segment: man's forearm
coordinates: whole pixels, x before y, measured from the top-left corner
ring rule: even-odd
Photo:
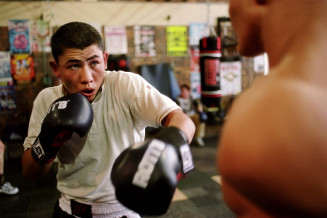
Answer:
[[[34,159],[31,154],[31,149],[27,149],[23,154],[22,159],[22,165],[23,175],[28,178],[32,180],[34,180],[43,175],[47,173],[51,167],[53,162],[45,163],[46,164],[41,164]]]
[[[189,143],[191,142],[195,132],[195,126],[192,120],[184,113],[180,110],[176,110],[174,111],[173,111],[167,115],[162,124],[164,125],[162,126],[173,126],[178,128],[183,131],[186,135]]]

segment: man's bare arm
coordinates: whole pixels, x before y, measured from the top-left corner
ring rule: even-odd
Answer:
[[[45,163],[46,164],[41,164],[34,159],[31,154],[31,149],[27,149],[23,154],[22,159],[22,165],[23,175],[28,178],[32,180],[34,180],[38,178],[38,177],[46,174],[52,166],[53,162]]]
[[[184,113],[180,110],[175,110],[171,112],[163,119],[162,124],[164,126],[173,126],[178,128],[183,131],[186,135],[189,143],[191,142],[195,132],[195,126],[192,120]]]

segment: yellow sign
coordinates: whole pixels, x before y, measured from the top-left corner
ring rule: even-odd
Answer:
[[[187,56],[188,50],[188,33],[187,26],[169,26],[167,28],[166,26],[166,31],[167,51],[167,55],[173,57],[178,57]]]

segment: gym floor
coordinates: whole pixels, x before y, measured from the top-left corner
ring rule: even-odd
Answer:
[[[168,218],[207,218],[221,217],[224,218],[235,217],[235,215],[231,212],[223,201],[219,181],[220,177],[217,173],[215,159],[221,124],[211,124],[206,127],[205,147],[199,147],[192,143],[191,148],[195,165],[195,170],[185,179],[180,181],[171,205],[170,206],[168,212],[160,217]],[[14,154],[13,146],[9,151],[10,153],[9,158],[5,163],[5,179],[21,190],[18,194],[11,196],[0,193],[0,217],[5,218],[43,218],[52,217],[52,213],[54,205],[60,195],[56,188],[56,166],[54,166],[48,174],[34,182],[30,181],[23,177],[21,170],[21,164],[20,155]],[[145,216],[145,218],[151,218],[155,216]]]

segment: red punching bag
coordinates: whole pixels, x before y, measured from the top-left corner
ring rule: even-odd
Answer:
[[[201,100],[204,105],[210,110],[218,110],[220,105],[221,94],[220,81],[220,68],[221,46],[221,42],[220,37],[214,36],[208,36],[210,37],[205,37],[200,40],[200,60],[201,82]]]

